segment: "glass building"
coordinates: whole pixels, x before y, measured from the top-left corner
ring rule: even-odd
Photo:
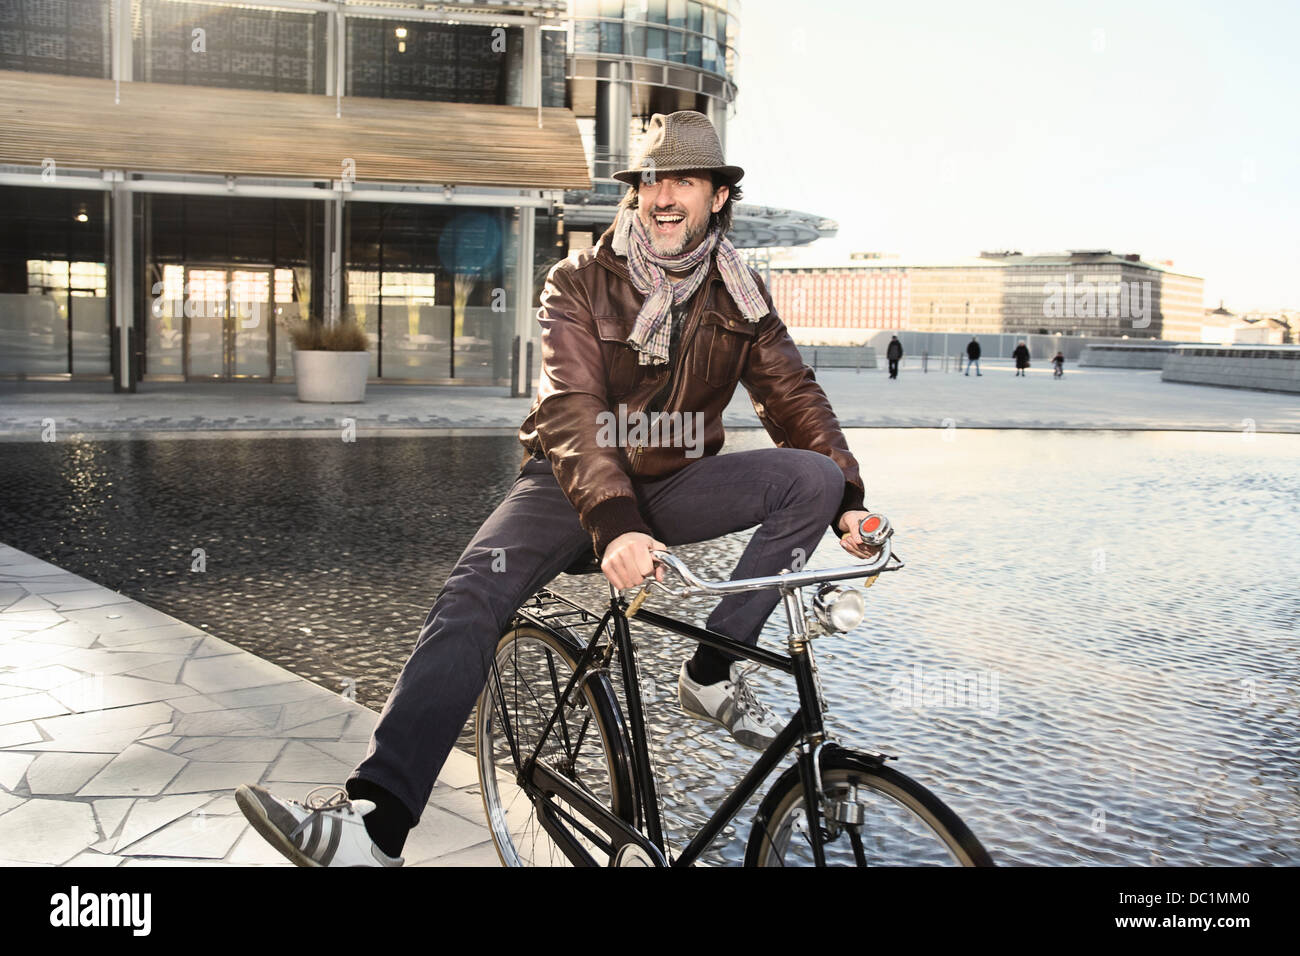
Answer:
[[[738,7],[723,0],[486,0],[432,4],[349,0],[0,0],[0,298],[0,377],[111,380],[119,391],[150,381],[287,381],[292,375],[286,321],[356,319],[371,339],[371,377],[376,381],[493,384],[528,393],[537,368],[537,299],[546,274],[570,250],[589,244],[611,221],[622,188],[608,174],[629,164],[652,113],[694,108],[710,116],[725,142],[726,114],[736,95]],[[798,244],[834,234],[834,222],[808,214],[740,203],[732,238],[741,248]]]
[[[594,241],[613,220],[613,207],[627,187],[611,178],[614,172],[632,166],[651,115],[689,109],[709,116],[726,151],[728,114],[733,111],[738,88],[740,5],[736,0],[570,0],[569,9],[568,103],[577,118],[592,173],[593,189],[566,192],[564,214],[570,245]],[[762,268],[765,248],[799,246],[836,235],[838,227],[834,220],[815,214],[742,202],[736,204],[730,240]],[[744,158],[728,155],[729,160],[744,166]]]

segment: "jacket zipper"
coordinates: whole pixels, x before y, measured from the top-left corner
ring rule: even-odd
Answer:
[[[679,374],[684,364],[684,357],[688,350],[688,346],[698,328],[698,319],[702,313],[704,301],[712,294],[711,279],[709,285],[704,291],[707,295],[697,295],[697,301],[687,321],[687,326],[683,331],[678,353],[673,362],[673,368],[665,387],[656,392],[646,403],[640,411],[642,413],[649,411],[659,397],[667,391],[668,397],[663,408],[657,410],[662,411],[670,407],[677,391],[676,387],[682,378]],[[640,445],[634,449],[630,464],[633,473],[644,451],[645,445]]]

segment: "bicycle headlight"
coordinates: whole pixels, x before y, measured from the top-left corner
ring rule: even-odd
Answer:
[[[863,594],[855,588],[829,583],[820,586],[814,596],[812,604],[814,615],[826,629],[847,632],[858,626],[865,617],[865,602]]]

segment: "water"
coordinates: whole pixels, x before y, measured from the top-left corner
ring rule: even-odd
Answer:
[[[868,622],[850,635],[817,641],[832,733],[844,742],[898,756],[894,767],[924,783],[957,811],[1001,864],[1237,864],[1300,863],[1300,648],[1295,537],[1300,525],[1300,435],[934,430],[851,430],[850,443],[866,472],[868,502],[892,518],[906,570],[882,577],[868,593]],[[360,701],[380,709],[446,572],[515,476],[519,446],[506,436],[468,438],[134,442],[0,445],[0,539],[180,617],[330,688],[354,679]],[[747,764],[745,754],[707,724],[680,720],[673,705],[677,669],[687,649],[676,640],[642,640],[641,664],[657,689],[649,714],[670,832],[677,846]],[[748,538],[745,533],[677,550],[704,577],[726,577]],[[707,858],[733,863],[742,857],[748,810]],[[607,593],[600,577],[558,581],[556,588],[597,605]],[[764,433],[742,430],[729,436],[729,451],[769,445]],[[839,565],[843,555],[828,537],[808,566]],[[763,698],[784,714],[792,697],[768,679]],[[762,639],[779,648],[784,622],[778,609]],[[702,624],[710,604],[698,601],[677,609]],[[206,572],[191,572],[193,548],[205,549]]]

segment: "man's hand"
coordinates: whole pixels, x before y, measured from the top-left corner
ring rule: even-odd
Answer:
[[[847,532],[841,539],[842,548],[857,557],[867,559],[875,557],[879,552],[879,548],[868,547],[863,541],[859,532],[859,526],[862,520],[868,516],[870,511],[847,511],[841,518],[837,527],[840,532]]]
[[[664,578],[664,569],[662,565],[656,565],[650,555],[651,550],[667,550],[667,546],[649,535],[639,532],[628,532],[616,538],[606,547],[601,563],[601,569],[610,583],[620,590],[637,586],[653,571],[656,580],[662,582]]]

